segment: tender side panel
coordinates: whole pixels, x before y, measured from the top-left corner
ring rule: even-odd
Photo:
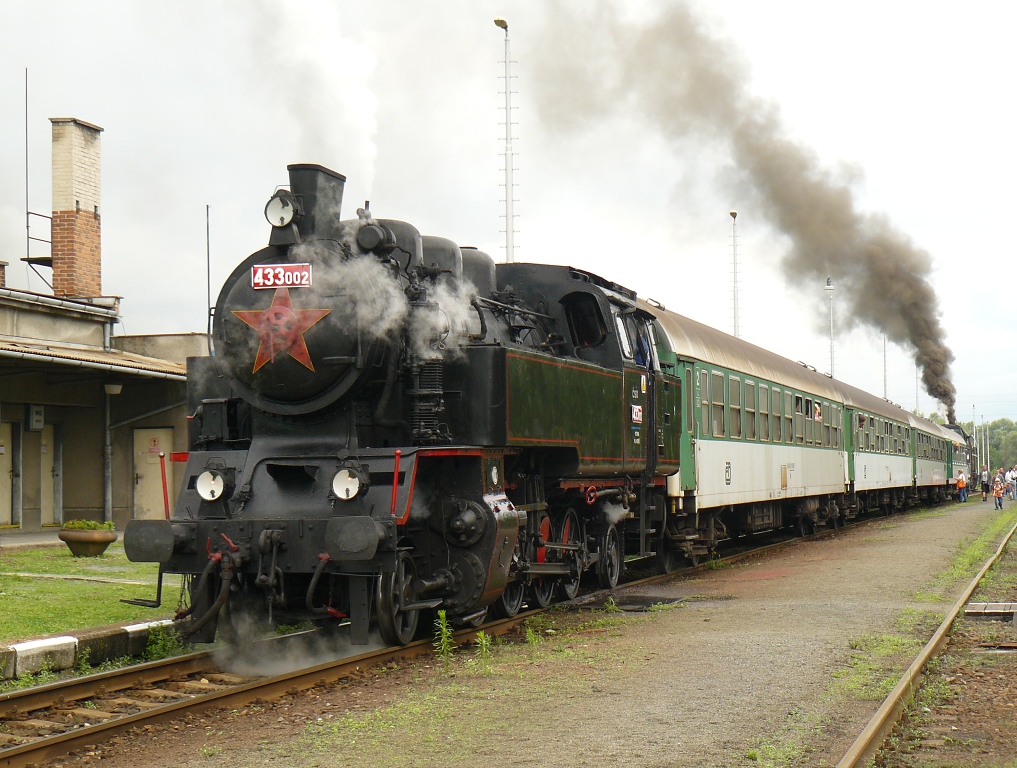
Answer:
[[[577,450],[579,457],[579,476],[623,472],[631,416],[625,403],[622,374],[577,362],[565,362],[546,355],[511,350],[506,357],[506,402],[507,444],[511,446],[536,446]]]

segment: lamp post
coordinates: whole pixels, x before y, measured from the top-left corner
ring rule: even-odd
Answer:
[[[829,302],[830,332],[830,374],[832,378],[835,372],[834,367],[834,307],[833,303],[834,291],[834,287],[832,282],[832,278],[828,276],[825,287],[828,294]]]
[[[493,23],[504,31],[504,67],[505,119],[505,148],[504,152],[505,164],[505,236],[506,262],[511,264],[514,260],[514,217],[513,206],[514,198],[512,130],[511,84],[510,63],[511,65],[509,30],[507,21],[501,18],[496,18]]]
[[[104,383],[104,447],[103,458],[104,480],[104,502],[103,519],[105,523],[113,520],[112,477],[111,412],[111,397],[120,394],[122,390],[122,385],[118,383]]]

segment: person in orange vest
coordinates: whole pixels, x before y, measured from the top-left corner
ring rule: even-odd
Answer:
[[[1002,498],[1004,493],[1003,483],[997,479],[993,484],[992,493],[994,500],[995,509],[1002,510],[1003,506]]]
[[[957,478],[958,500],[959,503],[965,503],[967,500],[967,491],[966,484],[967,486],[966,476],[963,470],[960,470]]]

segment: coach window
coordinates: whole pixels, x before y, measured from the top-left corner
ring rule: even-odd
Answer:
[[[693,379],[693,373],[691,368],[686,368],[684,377],[685,389],[685,410],[686,430],[691,434],[694,429],[694,402],[695,400],[692,383]]]
[[[759,389],[759,439],[762,441],[768,441],[770,432],[769,427],[769,387],[760,384]]]
[[[731,404],[730,408],[731,414],[729,421],[732,437],[741,437],[741,380],[730,375],[727,380],[727,397]]]
[[[730,377],[729,382],[730,418],[730,436],[734,438],[740,438],[742,434],[741,403],[741,382],[738,378]]]
[[[784,435],[786,444],[790,444],[794,441],[793,432],[793,393],[785,390],[784,395]]]
[[[804,410],[805,440],[806,444],[811,445],[813,444],[813,430],[814,432],[813,422],[814,416],[813,401],[807,397],[804,402]]]
[[[831,447],[831,430],[830,421],[833,415],[832,410],[829,404],[825,403],[824,402],[822,414],[823,420],[821,423],[823,432],[823,445],[826,447]]]
[[[713,372],[711,380],[711,393],[712,409],[713,435],[717,437],[721,437],[725,436],[725,377],[723,373],[717,372]]]
[[[564,306],[573,346],[577,348],[585,348],[600,345],[607,337],[607,328],[600,310],[596,297],[587,293],[573,293],[563,298],[561,302]]]
[[[795,394],[794,403],[794,438],[796,443],[800,445],[804,443],[804,398]]]
[[[782,441],[781,418],[781,391],[775,387],[772,392],[771,431],[771,439],[778,444]]]
[[[840,433],[841,415],[839,407],[831,405],[831,445],[835,448],[840,448]]]
[[[711,421],[709,394],[708,384],[709,382],[709,375],[707,371],[701,370],[699,375],[700,383],[701,419],[700,424],[701,434],[706,435],[711,433],[710,425]]]
[[[756,392],[755,383],[750,381],[746,381],[744,386],[743,407],[743,434],[746,440],[755,440],[757,431],[756,414]]]

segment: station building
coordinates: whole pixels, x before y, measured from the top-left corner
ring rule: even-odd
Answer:
[[[187,451],[185,357],[207,353],[204,334],[115,336],[121,297],[103,296],[101,281],[100,127],[74,118],[53,118],[51,255],[24,257],[34,268],[52,269],[52,295],[6,287],[6,262],[0,262],[0,530],[39,531],[72,519],[113,520],[121,530],[131,518],[163,517],[173,504],[178,490],[172,453]]]

